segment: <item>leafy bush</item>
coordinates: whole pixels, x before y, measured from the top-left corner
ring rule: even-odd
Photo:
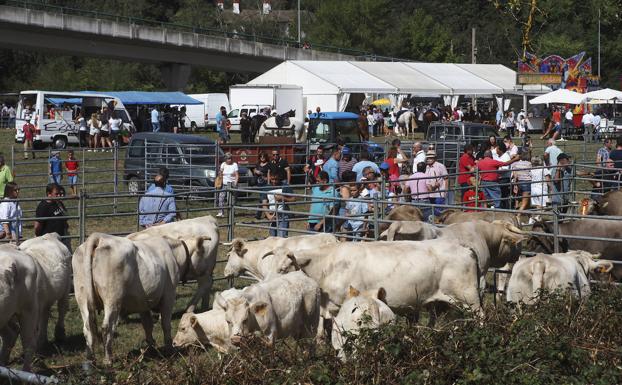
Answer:
[[[90,383],[115,382],[119,384],[149,383],[154,384],[295,384],[302,383],[325,384],[451,384],[488,384],[492,383],[519,384],[561,383],[566,384],[622,384],[622,288],[606,286],[595,288],[591,298],[582,300],[570,299],[558,293],[544,294],[541,302],[534,306],[517,308],[511,305],[487,306],[485,319],[478,319],[468,312],[457,311],[440,319],[434,328],[412,324],[402,318],[395,324],[376,330],[367,330],[348,340],[347,349],[356,353],[346,362],[340,362],[329,345],[317,345],[312,341],[283,341],[269,348],[258,338],[248,338],[238,352],[218,358],[215,353],[194,350],[151,362],[144,360],[125,367],[123,372],[111,371],[85,377],[80,373],[62,380],[68,383]]]

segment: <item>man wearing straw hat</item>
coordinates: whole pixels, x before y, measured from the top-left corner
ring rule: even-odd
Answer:
[[[429,177],[428,182],[430,203],[440,205],[444,205],[446,202],[446,198],[448,183],[448,173],[446,167],[441,163],[437,161],[437,156],[435,150],[429,150],[426,154],[426,162],[427,166],[426,171],[426,176]],[[434,215],[439,216],[444,209],[441,207],[434,207]]]

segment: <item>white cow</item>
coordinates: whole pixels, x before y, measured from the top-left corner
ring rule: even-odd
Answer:
[[[64,318],[68,309],[68,302],[71,285],[71,262],[72,256],[70,251],[62,241],[57,233],[51,233],[24,241],[17,247],[32,257],[36,262],[43,273],[39,282],[39,302],[40,308],[39,341],[38,346],[42,347],[47,341],[48,320],[51,308],[56,302],[58,311],[58,318],[55,327],[55,340],[62,340],[65,336]]]
[[[126,237],[132,240],[146,240],[153,236],[163,236],[179,240],[189,240],[197,238],[202,238],[210,242],[202,242],[202,251],[188,250],[193,255],[190,267],[185,274],[181,276],[181,280],[196,279],[198,282],[198,287],[188,304],[186,312],[193,312],[201,299],[201,308],[205,309],[208,305],[210,292],[213,282],[213,271],[216,264],[219,240],[218,225],[216,219],[211,216],[197,217],[199,218],[188,219],[158,226],[154,226],[144,230],[130,234]],[[186,243],[190,247],[192,242]]]
[[[155,344],[152,334],[153,326],[151,310],[160,312],[165,346],[170,346],[172,342],[170,321],[175,300],[175,288],[180,279],[191,266],[191,261],[202,252],[203,237],[181,241],[160,237],[150,237],[144,241],[133,241],[126,238],[99,233],[94,233],[75,251],[72,262],[74,275],[75,296],[82,316],[84,333],[87,345],[87,358],[94,361],[93,340],[97,329],[95,312],[103,308],[104,314],[102,329],[105,356],[104,363],[110,365],[112,357],[112,342],[115,330],[120,314],[140,313],[141,319],[148,344]],[[187,250],[196,250],[192,255]]]
[[[589,278],[590,273],[607,273],[613,268],[612,262],[604,260],[594,261],[599,256],[583,251],[570,251],[566,253],[548,254],[538,254],[533,257],[521,259],[514,265],[508,286],[507,301],[518,303],[532,304],[536,302],[539,290],[544,289],[551,291],[558,289],[567,289],[576,297],[583,297],[589,295],[590,291]]]
[[[403,241],[392,242],[342,243],[325,246],[311,250],[304,250],[293,253],[285,249],[279,249],[274,252],[276,256],[283,259],[283,263],[290,259],[292,269],[300,269],[317,282],[322,290],[321,314],[324,319],[333,318],[346,298],[346,288],[350,285],[362,291],[375,290],[381,286],[387,290],[387,304],[394,310],[416,311],[428,303],[443,302],[454,304],[463,304],[481,312],[481,306],[479,292],[479,272],[476,253],[472,249],[461,246],[458,242],[447,239],[434,239],[419,242]],[[321,329],[318,334],[324,333]]]
[[[337,315],[333,320],[333,328],[331,340],[333,348],[338,351],[341,358],[345,358],[345,354],[342,350],[343,345],[346,341],[346,333],[351,334],[358,334],[360,329],[365,328],[377,328],[382,325],[389,323],[395,320],[395,315],[385,302],[386,298],[386,292],[383,288],[370,292],[362,293],[358,290],[350,286],[348,290],[347,299],[342,305]]]
[[[441,234],[438,227],[430,223],[419,221],[395,221],[383,232],[380,235],[380,240],[394,241],[401,240],[406,240],[417,241],[438,238]]]
[[[275,277],[269,280],[256,283],[241,290],[230,290],[214,297],[217,303],[214,307],[225,311],[227,321],[231,329],[231,339],[234,344],[238,344],[243,336],[258,330],[266,337],[268,344],[272,345],[276,339],[291,337],[295,338],[314,337],[318,328],[318,323],[320,319],[320,289],[316,282],[301,272],[297,271]]]
[[[265,278],[258,269],[258,262],[265,256],[277,248],[283,247],[293,251],[310,249],[318,247],[323,245],[337,243],[338,239],[334,235],[323,233],[321,234],[296,236],[287,238],[273,237],[269,237],[265,239],[256,241],[246,241],[242,239],[233,239],[232,246],[227,256],[228,260],[224,270],[225,277],[239,276],[245,271],[259,280]]]
[[[53,233],[31,239],[21,244],[19,248],[13,245],[0,245],[0,326],[3,344],[0,356],[0,362],[6,363],[19,333],[21,337],[24,351],[24,369],[29,371],[33,352],[47,340],[47,323],[51,306],[58,302],[58,319],[55,330],[56,339],[61,340],[64,336],[64,321],[69,293],[71,269],[71,254],[57,234]],[[16,318],[20,328],[13,322]]]
[[[226,320],[225,313],[222,309],[214,309],[199,314],[191,313],[187,313],[183,314],[178,326],[178,330],[173,340],[173,347],[186,347],[192,345],[205,345],[209,344],[222,353],[227,353],[233,349],[230,339],[230,331],[229,326]]]

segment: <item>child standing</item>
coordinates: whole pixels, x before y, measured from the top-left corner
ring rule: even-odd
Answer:
[[[78,180],[79,163],[75,157],[73,150],[68,150],[68,158],[65,163],[66,171],[67,169],[68,180],[73,196],[77,195],[77,187],[76,187]]]
[[[53,151],[49,159],[48,168],[48,172],[49,178],[48,183],[54,183],[60,186],[62,179],[62,162],[60,158],[60,151]]]

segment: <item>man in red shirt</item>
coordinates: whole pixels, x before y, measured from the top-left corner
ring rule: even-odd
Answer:
[[[28,159],[28,152],[30,151],[34,160],[35,158],[35,154],[33,150],[33,142],[35,131],[35,127],[29,118],[24,125],[22,129],[24,134],[24,160]]]
[[[471,173],[475,170],[475,160],[473,155],[474,147],[472,144],[466,144],[463,155],[460,157],[458,171],[459,171],[458,182],[462,193],[467,190],[470,188],[469,179],[475,176]]]
[[[484,158],[478,161],[477,168],[479,171],[481,185],[487,199],[493,202],[495,208],[501,208],[501,190],[498,183],[499,179],[499,173],[496,171],[501,167],[506,166],[519,160],[521,158],[516,155],[506,162],[497,161],[492,158],[492,152],[488,149],[484,154]]]

